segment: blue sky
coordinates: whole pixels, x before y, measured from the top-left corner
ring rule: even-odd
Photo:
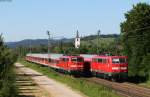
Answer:
[[[96,34],[98,29],[100,29],[102,34],[119,33],[120,33],[120,22],[124,21],[124,13],[131,9],[133,4],[135,4],[139,2],[146,2],[150,4],[150,0],[13,0],[10,2],[4,2],[0,1],[0,33],[4,33],[3,34],[5,41],[16,41],[26,39],[47,38],[46,31],[50,30],[53,37],[74,37],[78,28],[80,35],[85,36],[85,35]]]

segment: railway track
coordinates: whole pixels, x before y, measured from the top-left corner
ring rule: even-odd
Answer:
[[[106,80],[98,78],[92,77],[94,78],[82,78],[85,80],[99,84],[101,84],[107,87],[114,89],[116,92],[117,90],[117,93],[125,97],[150,97],[150,89],[144,87],[138,86],[134,84],[126,83],[121,83],[113,82]]]

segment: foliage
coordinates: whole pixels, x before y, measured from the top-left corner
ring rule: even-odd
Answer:
[[[117,38],[101,38],[100,36],[99,40],[97,39],[89,40],[85,41],[81,41],[81,47],[78,49],[81,49],[83,52],[86,51],[85,53],[94,54],[92,53],[97,54],[97,53],[99,54],[108,53],[112,55],[119,55],[123,54],[121,52],[122,48],[121,44],[119,40],[121,39]]]
[[[147,78],[149,74],[150,69],[150,65],[148,62],[148,58],[150,57],[148,53],[150,53],[150,5],[149,5],[145,3],[139,3],[135,6],[133,6],[133,8],[125,14],[125,16],[126,20],[122,23],[121,24],[121,31],[122,36],[123,46],[125,50],[124,54],[128,55],[129,63],[129,76],[134,77],[145,77],[147,80]]]
[[[16,60],[16,57],[18,57],[14,55],[12,51],[5,46],[4,45],[3,40],[1,35],[0,38],[0,97],[16,97],[17,92],[16,94],[15,79],[15,75],[13,69],[13,65]]]
[[[103,35],[103,34],[99,36],[102,38],[119,38],[120,36],[121,35],[115,34],[111,34]],[[86,36],[80,39],[82,40],[80,41],[84,40],[82,41],[92,40],[98,37],[96,36],[98,35],[88,35],[90,36]]]

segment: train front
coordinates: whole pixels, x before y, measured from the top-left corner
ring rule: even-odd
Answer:
[[[127,79],[128,71],[128,67],[127,56],[113,56],[110,58],[110,62],[111,68],[110,69],[112,73],[111,72],[112,75],[111,76],[116,79]]]
[[[83,57],[79,56],[72,56],[69,64],[69,68],[72,73],[81,73],[83,70],[84,61]]]

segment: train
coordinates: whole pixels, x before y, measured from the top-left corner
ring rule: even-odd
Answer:
[[[77,74],[82,72],[83,70],[84,58],[81,56],[71,55],[55,54],[27,54],[26,56],[26,60],[30,62],[31,62],[43,65],[50,67],[58,71],[67,73],[72,74]]]
[[[57,71],[62,72],[64,72],[72,75],[77,74],[82,74],[87,75],[92,74],[93,76],[100,77],[107,79],[112,79],[110,80],[119,79],[127,79],[128,71],[128,67],[127,56],[117,56],[99,55],[92,55],[86,54],[72,55],[54,54],[27,54],[25,59],[30,62],[36,63],[41,65],[50,67]]]

